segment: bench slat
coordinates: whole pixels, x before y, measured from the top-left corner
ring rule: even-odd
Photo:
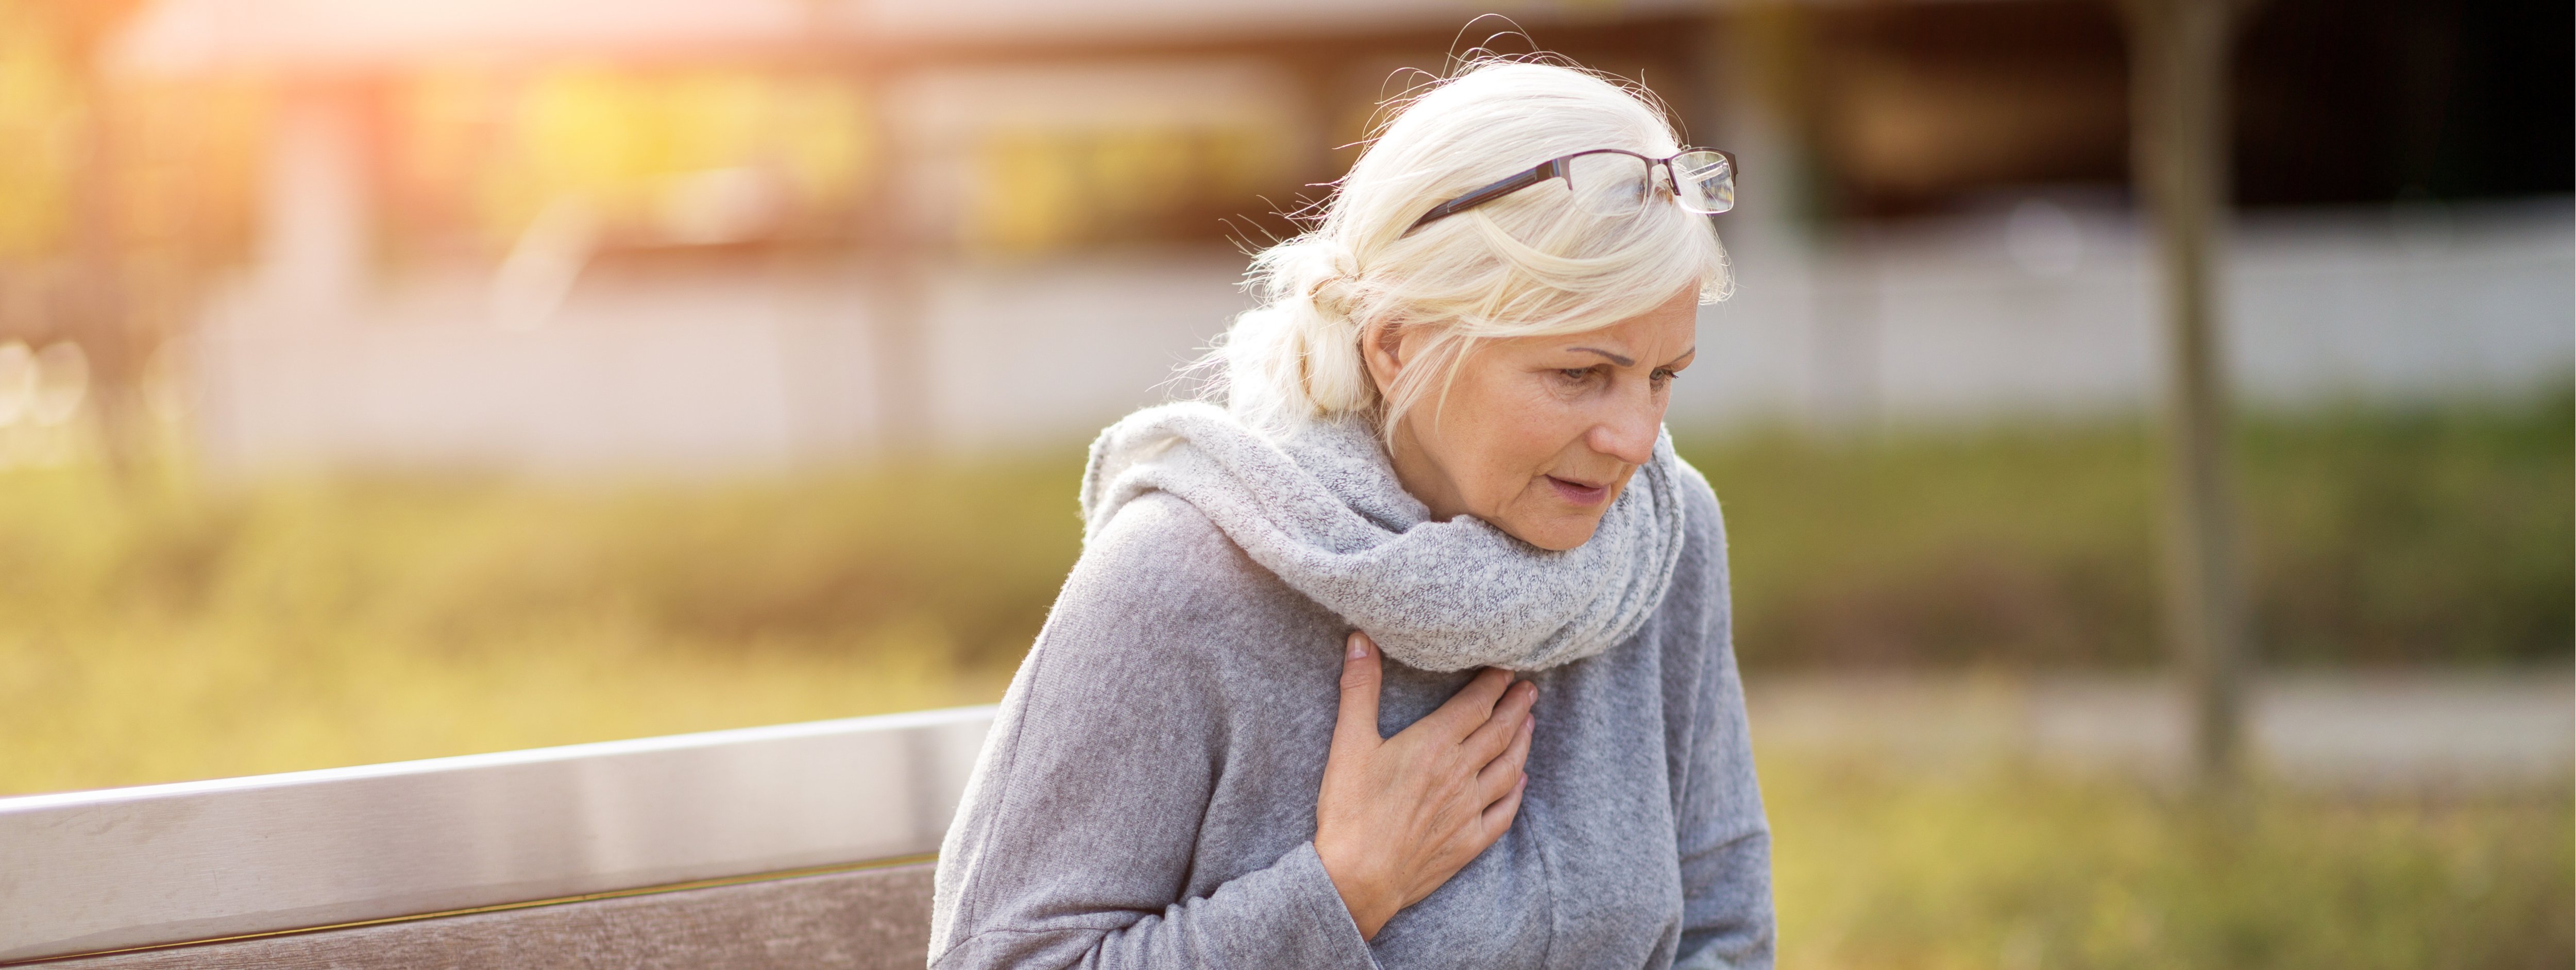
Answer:
[[[992,708],[978,707],[205,782],[0,799],[0,962],[109,951],[926,855],[938,849],[991,719]]]
[[[926,963],[933,865],[916,864],[247,940],[68,960],[43,966],[73,970],[384,970],[449,967],[489,970],[629,970],[767,970],[916,970]]]

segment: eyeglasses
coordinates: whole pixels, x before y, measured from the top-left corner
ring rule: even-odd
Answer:
[[[1661,160],[1619,149],[1594,149],[1555,158],[1434,207],[1408,228],[1406,232],[1553,179],[1562,179],[1586,211],[1611,218],[1640,212],[1650,197],[1659,193],[1667,195],[1688,212],[1712,215],[1730,210],[1734,203],[1735,158],[1728,152],[1691,148]]]

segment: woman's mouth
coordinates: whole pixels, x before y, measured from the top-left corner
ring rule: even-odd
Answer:
[[[1591,485],[1550,475],[1545,476],[1560,496],[1570,503],[1580,506],[1587,506],[1601,503],[1608,497],[1609,491],[1607,485]]]

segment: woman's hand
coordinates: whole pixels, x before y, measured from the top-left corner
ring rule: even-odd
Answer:
[[[1499,669],[1485,669],[1436,711],[1388,739],[1377,730],[1382,667],[1378,649],[1364,634],[1355,632],[1348,638],[1338,717],[1319,798],[1315,847],[1329,876],[1364,938],[1371,939],[1396,912],[1428,896],[1507,831],[1520,805],[1533,722],[1529,715],[1537,689]]]

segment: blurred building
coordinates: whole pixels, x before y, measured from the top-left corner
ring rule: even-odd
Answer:
[[[1317,199],[1364,139],[1376,103],[1481,42],[1508,54],[1529,48],[1465,2],[1070,0],[632,0],[626,2],[159,0],[144,7],[116,42],[113,62],[166,140],[196,147],[157,184],[192,201],[207,296],[184,312],[192,421],[210,458],[233,468],[315,463],[745,467],[832,460],[892,446],[978,447],[1067,441],[1164,392],[1165,381],[1241,308],[1242,248],[1294,230],[1279,214]],[[1542,46],[1653,87],[1701,142],[1744,158],[1746,205],[1720,220],[1739,264],[1738,296],[1704,314],[1702,368],[1684,382],[1675,423],[1952,421],[2137,408],[2157,366],[2140,241],[2125,202],[2125,61],[2110,5],[2052,0],[1842,5],[1748,2],[1517,3],[1505,11]],[[2508,392],[2565,381],[2576,339],[2565,47],[2494,11],[2439,14],[2284,0],[2246,41],[2237,184],[2248,206],[2227,288],[2238,374],[2258,399]]]

